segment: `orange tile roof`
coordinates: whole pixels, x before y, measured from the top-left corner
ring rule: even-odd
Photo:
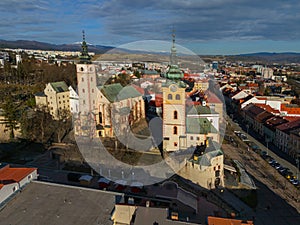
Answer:
[[[233,219],[227,218],[214,217],[208,216],[208,225],[254,225],[253,221],[246,221]]]
[[[36,170],[38,169],[36,168],[15,168],[5,167],[0,170],[0,182],[6,181],[10,181],[19,182],[31,173]]]
[[[0,184],[0,191],[4,185],[5,184]]]

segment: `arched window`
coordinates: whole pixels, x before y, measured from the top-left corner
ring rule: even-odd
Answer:
[[[175,96],[176,100],[180,100],[180,95],[178,94],[176,94],[176,98]]]
[[[82,77],[81,81],[82,79],[82,82],[84,82],[84,78]]]
[[[178,112],[176,111],[174,111],[173,115],[174,119],[178,119]]]
[[[172,100],[172,94],[168,94],[168,100]]]
[[[173,134],[176,135],[177,135],[178,131],[177,133],[177,127],[175,125],[173,128]]]

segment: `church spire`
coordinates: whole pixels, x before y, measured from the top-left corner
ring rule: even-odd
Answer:
[[[85,33],[83,29],[82,34],[83,34],[82,49],[81,54],[79,58],[80,58],[80,63],[88,64],[91,63],[90,59],[91,59],[90,55],[88,53],[88,49],[85,39]]]
[[[170,64],[173,65],[177,65],[177,58],[176,54],[175,39],[175,31],[173,28],[172,37],[172,43],[173,41],[172,45],[170,59]]]

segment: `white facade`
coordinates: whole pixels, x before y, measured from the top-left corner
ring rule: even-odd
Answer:
[[[95,65],[93,64],[78,64],[76,65],[77,71],[78,93],[79,99],[79,111],[82,115],[86,115],[90,112],[94,112],[96,109],[97,94],[96,93],[97,89],[96,70]]]
[[[10,184],[2,185],[0,184],[1,185],[0,188],[0,204],[8,198],[13,194],[19,189],[19,187],[18,183],[12,183]]]
[[[69,86],[70,96],[69,94],[70,102],[70,110],[71,114],[78,114],[79,112],[79,97],[77,93],[72,87],[73,86]]]
[[[274,109],[279,110],[280,110],[281,106],[281,104],[285,101],[279,100],[272,100],[264,99],[268,97],[254,97],[245,102],[241,104],[241,109],[242,109],[246,106],[251,103],[256,104],[256,103],[260,104],[264,104],[268,105]]]

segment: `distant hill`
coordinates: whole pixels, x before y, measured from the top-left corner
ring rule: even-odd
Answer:
[[[256,53],[243,54],[235,55],[231,55],[223,56],[220,58],[232,61],[256,62],[259,63],[300,63],[300,53],[289,52],[279,53],[261,52]],[[0,48],[10,48],[14,49],[18,48],[27,49],[53,50],[68,51],[81,51],[81,46],[80,42],[75,43],[71,44],[63,44],[59,45],[42,42],[35,41],[21,40],[14,41],[0,40]],[[102,54],[114,49],[114,53],[128,53],[135,54],[133,53],[142,54],[155,54],[154,52],[150,52],[134,50],[122,49],[116,49],[110,46],[94,45],[88,45],[88,50],[97,54]],[[215,57],[211,56],[207,56],[209,60],[214,60]],[[167,55],[170,53],[162,52],[156,54]]]
[[[290,52],[277,53],[263,52],[257,52],[259,53],[254,53],[242,54],[236,55],[226,56],[226,58],[236,61],[238,60],[245,61],[257,62],[276,63],[300,63],[300,53]]]
[[[58,45],[42,42],[34,41],[22,40],[12,41],[0,40],[0,48],[10,48],[15,49],[19,48],[24,49],[29,49],[38,50],[36,49],[43,50],[50,50],[69,51],[81,51],[81,45],[80,43],[68,44],[64,44]],[[109,46],[93,45],[88,45],[89,51],[97,53],[97,54],[104,53],[114,48]]]

